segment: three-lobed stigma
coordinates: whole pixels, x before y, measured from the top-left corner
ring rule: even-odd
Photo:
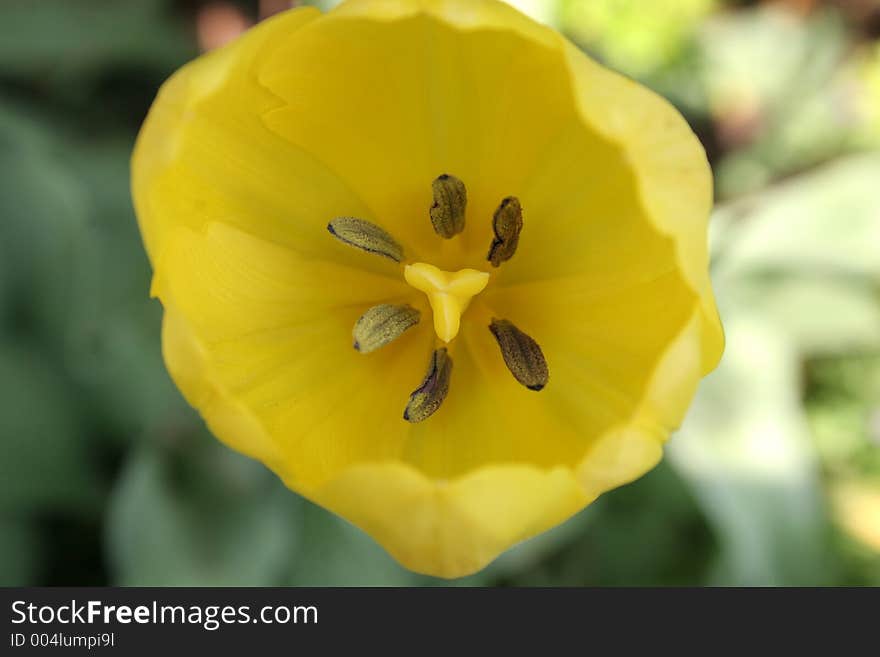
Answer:
[[[446,343],[451,342],[458,334],[462,315],[475,295],[483,291],[489,282],[489,274],[475,269],[465,269],[455,272],[446,272],[432,265],[424,263],[416,263],[405,266],[404,277],[409,285],[426,294],[432,309],[435,332],[440,340]]]
[[[450,272],[424,262],[405,262],[405,249],[392,235],[374,223],[354,217],[339,217],[330,222],[327,229],[337,239],[360,250],[385,257],[401,264],[406,282],[427,296],[432,312],[434,330],[439,341],[445,345],[434,350],[424,379],[411,395],[403,415],[404,419],[414,423],[424,421],[440,409],[449,390],[452,367],[451,351],[461,326],[462,318],[474,297],[486,288],[490,280],[489,272],[468,268]],[[550,377],[547,363],[539,344],[507,319],[494,319],[488,327],[498,343],[501,357],[514,378],[528,390],[538,391],[545,387]],[[354,348],[361,353],[368,354],[393,342],[419,322],[420,312],[409,305],[381,304],[368,309],[357,320],[352,330]],[[433,202],[428,211],[436,235],[451,240],[464,231],[468,193],[462,180],[444,173],[432,182]],[[522,205],[517,197],[507,196],[494,213],[492,225],[494,236],[486,260],[495,268],[515,256],[523,224]]]

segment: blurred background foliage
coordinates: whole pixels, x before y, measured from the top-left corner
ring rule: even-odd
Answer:
[[[729,342],[721,367],[705,381],[685,425],[673,438],[664,463],[638,482],[607,494],[572,521],[507,553],[487,570],[459,583],[487,585],[639,585],[672,584],[777,585],[880,584],[880,118],[880,0],[741,2],[708,0],[511,0],[512,4],[561,30],[596,58],[663,93],[684,112],[706,146],[716,174],[718,207],[712,221],[713,276]],[[361,531],[290,493],[260,465],[238,456],[212,439],[167,378],[160,356],[158,303],[148,299],[150,273],[129,201],[128,160],[136,132],[160,83],[182,63],[286,5],[285,0],[244,2],[149,0],[1,0],[0,13],[0,584],[382,585],[437,584],[400,568]]]

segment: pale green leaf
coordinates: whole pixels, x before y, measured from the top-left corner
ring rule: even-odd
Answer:
[[[134,451],[117,485],[107,518],[107,542],[114,583],[122,585],[160,586],[256,586],[277,585],[294,556],[300,511],[297,497],[288,491],[260,465],[237,455],[203,435],[198,449],[178,454],[147,445]]]
[[[818,472],[799,395],[799,362],[795,350],[787,338],[760,318],[743,314],[726,322],[727,350],[719,368],[703,382],[696,401],[680,431],[672,438],[668,451],[671,462],[691,485],[719,539],[721,551],[715,583],[733,585],[814,585],[829,582],[825,537],[826,525]]]

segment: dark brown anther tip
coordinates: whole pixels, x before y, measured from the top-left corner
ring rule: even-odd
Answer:
[[[523,225],[522,207],[518,197],[508,196],[502,200],[493,216],[493,226],[494,238],[491,244],[487,259],[496,268],[506,261],[513,257],[518,246],[519,238]]]
[[[442,174],[435,179],[432,184],[433,200],[429,213],[435,233],[446,239],[450,239],[464,230],[467,201],[467,192],[464,183],[459,179],[449,174]]]
[[[445,347],[433,351],[431,362],[425,378],[421,384],[411,395],[403,415],[404,420],[413,423],[422,422],[435,413],[440,407],[447,396],[453,363]]]
[[[517,381],[528,389],[534,391],[541,391],[547,385],[549,378],[549,372],[546,360],[540,347],[535,340],[507,320],[493,319],[489,327],[499,346],[506,366]]]

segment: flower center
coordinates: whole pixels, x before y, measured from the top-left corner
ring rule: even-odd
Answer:
[[[432,309],[434,328],[438,337],[446,343],[451,342],[458,334],[461,318],[474,296],[484,290],[489,280],[489,273],[467,268],[456,272],[446,272],[432,265],[424,263],[416,263],[405,266],[404,275],[408,284],[426,294]]]
[[[443,343],[452,343],[459,331],[462,317],[473,297],[485,289],[490,279],[488,272],[471,269],[448,272],[426,263],[407,261],[404,248],[392,235],[374,223],[354,217],[336,217],[326,227],[337,240],[363,251],[385,257],[403,265],[406,283],[427,295],[433,314],[434,332]],[[493,319],[487,328],[495,338],[505,364],[516,380],[530,391],[541,391],[550,377],[547,362],[538,343],[507,319]],[[352,332],[354,350],[368,354],[393,342],[419,322],[421,313],[410,305],[380,304],[369,309],[355,322]],[[403,415],[404,420],[414,423],[424,421],[440,408],[449,391],[453,360],[447,347],[436,347],[432,353],[428,370],[423,381],[412,393]],[[452,239],[464,230],[467,204],[467,191],[463,182],[454,176],[443,174],[432,182],[433,200],[429,213],[434,232],[443,239]],[[515,255],[523,225],[523,210],[518,197],[510,196],[503,199],[494,214],[492,224],[494,236],[486,259],[495,269]]]

